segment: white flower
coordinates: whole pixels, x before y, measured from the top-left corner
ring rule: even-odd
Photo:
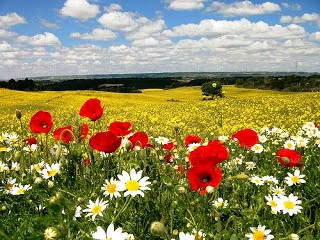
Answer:
[[[9,143],[13,143],[17,142],[17,141],[19,137],[16,133],[12,133],[14,134],[9,135],[7,139],[8,144]]]
[[[228,137],[226,136],[221,135],[223,136],[218,136],[218,140],[223,143],[227,141],[228,139]]]
[[[142,170],[136,172],[136,170],[131,168],[130,175],[125,171],[122,171],[122,175],[119,174],[118,177],[120,181],[119,182],[119,191],[125,191],[124,195],[125,197],[129,195],[133,196],[134,197],[137,195],[141,195],[143,198],[144,196],[143,190],[150,190],[150,188],[146,186],[152,183],[148,181],[149,177],[145,177],[141,178],[142,176]]]
[[[33,145],[29,146],[30,145],[23,147],[23,150],[30,153],[35,152],[37,149],[37,144],[32,144]]]
[[[198,147],[202,145],[199,143],[190,143],[187,148],[188,152],[191,152],[198,148]]]
[[[180,232],[179,235],[179,240],[195,240],[195,236],[191,234],[187,233]]]
[[[13,195],[21,195],[25,194],[26,191],[32,189],[32,186],[28,185],[24,185],[20,184],[18,186],[14,186],[11,190],[10,193]]]
[[[258,176],[253,175],[250,180],[251,182],[258,186],[264,185],[264,181]]]
[[[251,162],[246,162],[246,169],[251,170],[255,168],[256,164],[257,163]]]
[[[41,163],[34,164],[30,166],[31,171],[35,170],[36,172],[41,173],[42,170],[45,164],[44,161],[39,162]]]
[[[92,233],[92,238],[96,239],[97,240],[125,240],[128,236],[128,234],[122,232],[122,228],[120,228],[114,229],[114,225],[112,224],[111,223],[108,227],[106,232],[101,228],[103,227],[98,226],[96,232]]]
[[[101,188],[104,192],[102,193],[106,196],[110,196],[111,200],[113,197],[116,198],[121,196],[118,189],[119,187],[119,181],[117,181],[113,178],[111,178],[110,181],[106,180],[105,179],[105,183]]]
[[[296,145],[295,141],[292,140],[288,140],[284,142],[284,146],[283,147],[287,149],[294,150],[296,146]]]
[[[217,198],[219,199],[213,202],[213,203],[216,208],[226,208],[228,205],[228,201],[226,200],[221,199],[223,198]]]
[[[296,140],[296,143],[297,147],[306,147],[308,143],[308,140],[307,139],[302,137],[298,137]]]
[[[9,137],[9,134],[5,132],[6,133],[2,133],[0,136],[0,142],[7,142]]]
[[[76,219],[81,217],[81,212],[82,208],[79,206],[77,206],[75,212],[75,214],[73,218],[75,221]]]
[[[271,131],[272,133],[273,134],[280,134],[284,131],[282,129],[275,127],[274,128],[273,127]]]
[[[6,186],[2,189],[4,189],[4,193],[7,194],[9,194],[12,189],[16,186],[16,179],[12,179],[11,177],[9,178],[5,181],[3,181],[3,184]]]
[[[303,183],[307,182],[303,179],[305,176],[305,175],[300,174],[300,170],[296,170],[295,169],[294,174],[288,173],[287,175],[289,176],[285,177],[285,178],[287,185],[290,186],[302,183]]]
[[[43,178],[46,179],[52,178],[53,179],[56,174],[60,172],[60,164],[58,163],[54,163],[50,165],[48,164],[46,164],[44,168],[41,172]]]
[[[251,150],[255,153],[259,153],[263,152],[264,149],[262,145],[260,144],[256,144],[252,146]]]
[[[272,188],[271,187],[272,194],[275,195],[279,196],[284,195],[284,189],[277,186]]]
[[[160,136],[156,138],[155,137],[155,141],[159,144],[164,145],[170,143],[170,140],[169,139],[165,137]]]
[[[302,207],[298,205],[302,203],[301,200],[298,200],[298,197],[293,195],[294,194],[290,194],[289,197],[285,196],[280,196],[280,204],[279,202],[280,207],[284,214],[288,213],[291,216],[300,212],[301,212]]]
[[[268,140],[266,136],[264,135],[259,135],[259,142],[264,143]]]
[[[276,214],[281,211],[280,200],[280,198],[276,196],[265,196],[265,198],[267,201],[267,206],[268,204],[271,208],[272,213],[275,214]]]
[[[99,200],[99,198],[97,198],[95,202],[95,204],[93,201],[89,200],[89,205],[88,203],[87,208],[82,212],[86,212],[88,213],[85,217],[93,216],[92,217],[92,221],[94,221],[94,220],[97,215],[102,216],[103,216],[102,212],[108,205],[108,201]]]
[[[264,182],[265,183],[270,184],[271,183],[278,184],[278,180],[273,176],[263,176],[262,179]]]
[[[12,162],[10,170],[15,171],[19,171],[20,169],[20,164],[17,162]]]
[[[248,240],[257,240],[261,239],[265,240],[269,240],[274,238],[274,236],[270,234],[272,230],[266,229],[266,226],[261,226],[260,224],[257,228],[251,227],[250,226],[250,231],[251,229],[252,233],[245,234],[246,237],[250,239]]]
[[[193,229],[192,233],[194,234],[195,239],[200,239],[205,240],[205,236],[207,235],[200,230]]]
[[[6,163],[3,163],[1,160],[0,162],[0,173],[5,171],[9,170],[9,169]]]

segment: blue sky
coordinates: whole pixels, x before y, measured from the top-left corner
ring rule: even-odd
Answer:
[[[0,79],[52,75],[158,72],[189,71],[298,71],[320,72],[320,1],[316,0],[252,1],[216,0],[116,0],[112,1],[100,0],[49,0],[45,1],[33,0],[0,0],[0,72]]]

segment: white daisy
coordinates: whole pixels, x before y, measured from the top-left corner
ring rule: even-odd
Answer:
[[[17,142],[17,141],[19,137],[16,133],[12,133],[14,134],[9,135],[7,139],[7,142],[12,144],[13,143]]]
[[[258,186],[264,185],[264,181],[258,176],[253,175],[250,180],[251,182]]]
[[[308,139],[302,137],[298,137],[296,141],[296,146],[299,147],[306,147],[308,143]]]
[[[266,136],[264,135],[259,135],[259,142],[264,143],[268,140]]]
[[[44,168],[41,172],[42,176],[44,179],[48,179],[50,178],[54,179],[54,176],[58,173],[60,172],[60,163],[54,163],[50,165],[48,164],[46,164]]]
[[[255,153],[259,153],[263,152],[264,149],[262,145],[260,144],[256,144],[252,146],[251,150]]]
[[[45,164],[44,161],[39,162],[41,163],[37,163],[30,166],[30,170],[33,171],[33,170],[39,173],[41,173],[41,171],[42,171]]]
[[[301,200],[298,200],[298,197],[293,195],[294,194],[290,194],[289,197],[285,196],[281,196],[280,199],[280,204],[279,202],[280,207],[284,214],[288,213],[291,216],[300,212],[301,212],[302,207],[298,205],[300,205],[302,203]]]
[[[275,195],[279,196],[284,195],[285,191],[284,193],[284,189],[277,186],[276,187],[272,187],[271,190],[273,195]]]
[[[287,149],[294,150],[296,146],[296,145],[295,141],[291,140],[287,140],[286,142],[285,140],[283,147]]]
[[[1,160],[0,162],[0,173],[5,171],[9,170],[9,169],[6,163],[3,163]]]
[[[188,152],[191,152],[198,148],[198,147],[202,145],[199,143],[190,143],[187,148]]]
[[[270,176],[266,175],[268,176],[263,176],[262,179],[264,182],[264,183],[271,184],[271,183],[278,184],[279,181],[273,176]]]
[[[12,162],[11,165],[10,170],[13,171],[19,171],[20,169],[20,164],[17,162]]]
[[[180,232],[179,235],[179,240],[195,240],[195,236],[191,234],[187,233]]]
[[[288,173],[287,175],[289,176],[285,177],[285,178],[287,185],[290,186],[302,183],[303,183],[307,182],[303,179],[305,176],[305,175],[300,174],[300,170],[296,170],[295,169],[294,174]]]
[[[103,216],[102,212],[108,205],[108,201],[104,201],[97,198],[95,202],[89,200],[89,205],[88,203],[87,208],[82,212],[86,212],[88,213],[85,217],[93,216],[92,217],[92,221],[94,221],[94,220],[97,215],[102,216]]]
[[[213,203],[216,208],[226,208],[228,205],[228,201],[226,200],[221,199],[223,198],[217,198],[219,199],[213,202]]]
[[[25,194],[25,192],[33,188],[31,187],[33,186],[28,185],[24,185],[20,184],[18,185],[13,187],[10,192],[13,195],[21,195]]]
[[[0,137],[0,142],[7,142],[8,140],[9,134],[5,132],[1,134]]]
[[[92,233],[92,238],[98,240],[124,240],[127,238],[128,234],[122,232],[122,228],[120,227],[116,229],[115,229],[113,224],[112,223],[108,226],[107,231],[105,231],[101,228],[103,227],[98,226],[96,232]]]
[[[252,162],[246,162],[246,169],[251,170],[255,168],[256,167],[256,163]]]
[[[144,196],[143,190],[150,190],[150,188],[146,186],[152,183],[148,181],[149,177],[145,177],[141,178],[142,176],[142,170],[136,172],[136,170],[131,168],[130,175],[125,171],[122,171],[122,175],[119,174],[118,177],[120,181],[119,182],[119,191],[125,191],[124,195],[125,197],[129,195],[133,196],[134,197],[137,195],[141,195],[143,198]]]
[[[23,147],[23,150],[30,153],[35,152],[37,149],[37,144],[32,144],[33,145],[29,146],[30,145]]]
[[[3,189],[4,189],[4,193],[7,194],[9,194],[12,189],[16,186],[16,179],[12,179],[11,177],[9,178],[5,181],[3,181],[4,186],[5,185]]]
[[[218,140],[223,143],[227,141],[228,139],[228,137],[223,135],[222,136],[218,136]]]
[[[192,233],[193,233],[196,240],[201,239],[201,240],[205,240],[205,236],[207,235],[200,230],[193,229]]]
[[[106,180],[105,179],[105,183],[101,188],[104,192],[102,193],[106,196],[110,196],[111,200],[113,197],[116,198],[121,196],[118,189],[119,187],[119,181],[117,181],[113,178],[111,178],[110,181]]]
[[[250,239],[248,240],[269,240],[274,238],[274,236],[270,234],[272,230],[266,229],[266,226],[257,225],[259,226],[257,228],[251,227],[250,226],[250,231],[251,229],[252,233],[245,234],[246,237]]]
[[[271,208],[272,213],[275,214],[276,214],[281,211],[280,200],[280,198],[274,195],[272,196],[268,195],[270,196],[265,196],[265,198],[267,201],[267,206],[268,204]]]
[[[164,145],[170,143],[170,139],[167,138],[162,136],[158,136],[160,137],[155,138],[155,141],[159,144]]]

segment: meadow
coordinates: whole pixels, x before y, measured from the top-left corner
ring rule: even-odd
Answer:
[[[199,87],[186,87],[168,90],[150,89],[138,94],[126,94],[90,91],[39,92],[24,92],[0,89],[0,217],[0,239],[208,239],[308,239],[320,239],[320,193],[319,176],[320,134],[318,124],[320,120],[320,93],[293,93],[237,88],[233,86],[224,86],[225,97],[204,101]],[[103,116],[93,120],[78,113],[88,99],[99,99],[103,108]],[[46,111],[52,116],[53,126],[48,129],[47,121],[41,125],[43,132],[31,128],[31,120],[39,110]],[[244,129],[251,130],[243,137],[239,131]],[[114,131],[112,125],[115,121],[120,122]],[[85,134],[83,124],[87,124],[89,131]],[[37,143],[31,144],[31,140],[23,141],[34,137]],[[110,134],[105,138],[110,130],[115,136]],[[72,126],[66,130],[61,127]]]

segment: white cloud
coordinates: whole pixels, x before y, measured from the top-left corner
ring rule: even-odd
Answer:
[[[9,50],[11,49],[11,45],[6,42],[7,41],[2,41],[2,44],[0,41],[0,52],[10,51]]]
[[[48,28],[57,29],[59,29],[59,26],[55,23],[49,22],[48,20],[41,18],[40,19],[40,23],[44,26]]]
[[[294,16],[296,17],[288,16],[281,16],[280,22],[287,23],[291,22],[294,23],[314,23],[318,25],[320,28],[320,14],[316,13],[306,13],[301,16]]]
[[[112,4],[109,5],[111,6],[104,7],[105,11],[108,12],[119,11],[123,10],[122,6],[121,5],[112,3]]]
[[[2,29],[0,29],[0,39],[9,39],[13,37],[17,36],[17,34],[13,32]]]
[[[106,13],[101,16],[98,20],[98,22],[104,26],[104,27],[116,30],[126,31],[125,32],[131,31],[138,27],[138,24],[134,18],[135,14],[128,12],[120,12],[116,11],[114,12]]]
[[[26,23],[26,22],[25,18],[20,16],[16,13],[8,13],[8,14],[1,16],[0,17],[0,29],[7,29],[13,26],[18,24],[22,24]]]
[[[32,37],[27,36],[23,35],[17,37],[16,40],[18,42],[25,43],[36,46],[57,46],[61,45],[61,43],[59,39],[53,34],[48,32],[46,32],[42,34],[38,34]]]
[[[315,32],[311,34],[309,38],[312,40],[316,41],[320,41],[320,32]]]
[[[293,18],[290,16],[281,16],[280,21],[282,23],[288,23],[292,22]]]
[[[272,2],[267,2],[260,4],[255,4],[250,1],[246,0],[247,1],[238,2],[230,3],[232,4],[227,4],[222,2],[214,1],[207,9],[207,11],[211,11],[216,12],[225,16],[245,16],[256,15],[267,14],[276,12],[281,11],[281,7],[277,4],[271,3]]]
[[[204,6],[203,2],[207,1],[205,0],[168,0],[169,4],[168,9],[180,11],[183,10],[195,10],[204,8]]]
[[[133,46],[142,47],[151,47],[158,46],[159,44],[159,40],[156,39],[152,37],[150,37],[150,38],[134,40],[132,43]]]
[[[100,11],[98,5],[91,4],[86,1],[88,0],[67,0],[64,5],[62,9],[60,10],[60,14],[64,16],[71,17],[81,20],[87,20],[87,19],[95,17]]]
[[[281,5],[288,9],[292,10],[297,11],[302,9],[302,6],[298,4],[294,4],[290,5],[289,3],[284,2],[282,3],[281,4]]]
[[[173,30],[167,30],[163,31],[162,35],[169,37],[179,37],[183,36],[194,37],[212,37],[230,34],[243,34],[250,38],[255,38],[268,39],[277,38],[284,39],[304,37],[306,33],[303,27],[294,24],[284,27],[277,25],[271,26],[264,22],[260,21],[255,23],[243,18],[244,19],[231,21],[222,20],[218,21],[211,19],[207,19],[203,20],[198,24],[183,24],[179,26],[174,27]]]
[[[71,33],[70,36],[75,38],[79,38],[88,40],[103,41],[109,41],[113,40],[117,38],[117,36],[115,33],[108,29],[95,28],[91,33],[86,33],[82,34],[78,33]]]
[[[154,35],[159,35],[166,27],[165,21],[163,19],[155,20],[157,21],[152,21],[148,19],[146,19],[142,25],[142,26],[137,29],[136,30],[129,33],[125,36],[129,39],[132,40],[147,38]]]

